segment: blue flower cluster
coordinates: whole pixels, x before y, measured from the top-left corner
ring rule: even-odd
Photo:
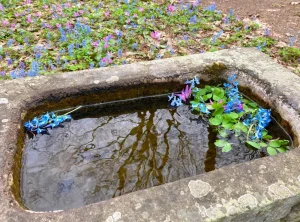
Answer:
[[[67,34],[70,34],[71,39],[81,39],[85,37],[91,33],[92,31],[90,27],[90,26],[80,23],[78,19],[75,24],[73,29],[69,28],[71,27],[66,27],[66,30],[65,30],[61,27],[59,27],[60,35],[60,41],[62,42],[66,42],[68,38]]]
[[[173,92],[170,96],[167,97],[169,98],[168,101],[171,101],[171,106],[178,107],[182,105],[183,105],[181,97],[177,97]]]
[[[27,132],[30,132],[34,134],[39,134],[46,133],[48,128],[50,128],[52,129],[58,126],[62,123],[68,120],[71,120],[71,116],[69,115],[64,115],[56,116],[52,111],[51,113],[47,113],[38,118],[38,117],[33,118],[33,120],[29,121],[24,123],[24,126]]]
[[[264,130],[269,124],[271,121],[271,111],[272,110],[268,109],[259,108],[256,115],[253,118],[249,117],[243,121],[243,124],[247,126],[252,125],[256,125],[255,131],[255,135],[251,138],[254,139],[260,139],[262,138],[262,134]]]
[[[27,76],[31,77],[38,76],[39,74],[39,62],[35,60],[34,59],[31,63],[31,69],[29,69],[26,73],[25,68],[25,67],[22,62],[22,65],[20,65],[20,69],[16,69],[10,72],[11,77],[12,79],[21,78]]]
[[[195,84],[200,84],[200,82],[198,78],[196,77],[195,76],[192,80],[188,80],[184,83],[186,84],[190,84],[191,88],[193,89],[195,86]]]
[[[226,94],[229,99],[229,100],[226,105],[225,104],[224,111],[225,113],[229,113],[235,111],[239,112],[244,111],[243,106],[241,99],[241,96],[238,89],[238,83],[239,82],[235,81],[236,77],[236,74],[231,75],[233,76],[228,77],[228,83],[224,83],[225,91],[226,89]]]

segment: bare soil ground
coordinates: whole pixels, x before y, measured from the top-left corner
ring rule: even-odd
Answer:
[[[205,6],[215,2],[218,10],[220,10],[224,13],[228,13],[231,8],[234,10],[235,14],[241,18],[253,18],[257,17],[261,22],[266,23],[271,31],[271,35],[276,39],[277,38],[280,40],[289,43],[289,37],[293,36],[295,40],[294,45],[300,47],[300,0],[217,0],[213,1],[209,0],[203,0],[200,2]]]

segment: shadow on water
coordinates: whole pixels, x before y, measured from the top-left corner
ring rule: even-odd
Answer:
[[[184,106],[174,109],[168,107],[166,95],[161,95],[85,106],[72,114],[73,121],[64,123],[64,127],[50,130],[49,135],[39,135],[32,139],[26,139],[24,153],[22,161],[23,165],[21,175],[21,194],[24,205],[32,210],[41,211],[48,211],[74,208],[108,199],[135,191],[159,185],[211,171],[224,166],[243,162],[262,157],[267,154],[262,151],[249,150],[235,135],[229,135],[228,140],[234,144],[234,149],[228,153],[223,153],[215,147],[214,142],[218,137],[214,129],[208,125],[207,120],[200,117],[189,110],[188,106]],[[271,134],[285,138],[287,137],[279,127],[274,122],[271,126]]]

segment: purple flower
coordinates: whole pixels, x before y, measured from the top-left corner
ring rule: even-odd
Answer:
[[[30,13],[27,17],[27,21],[28,23],[32,23],[31,17]]]
[[[115,34],[119,37],[121,37],[123,34],[121,30],[115,29]]]
[[[110,33],[109,35],[103,38],[103,40],[107,43],[112,37],[112,35]]]
[[[11,65],[13,62],[11,58],[10,57],[7,61],[8,65]]]
[[[3,26],[7,26],[9,23],[7,19],[3,19],[5,20],[2,20],[2,24]]]
[[[110,11],[106,11],[104,14],[106,18],[107,17],[110,15]]]
[[[154,31],[152,32],[151,33],[151,37],[157,41],[160,40],[161,33],[158,31]]]
[[[92,46],[94,47],[98,47],[99,43],[99,40],[92,42]]]
[[[175,11],[176,11],[176,7],[170,4],[167,6],[168,11],[171,13]]]
[[[190,98],[192,91],[192,87],[188,85],[186,85],[186,88],[182,90],[180,94],[175,94],[175,95],[180,97],[181,99],[181,101],[182,99],[185,103],[187,99]]]

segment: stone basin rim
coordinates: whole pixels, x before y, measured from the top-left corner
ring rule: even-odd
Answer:
[[[282,118],[290,123],[294,136],[294,143],[299,146],[300,124],[300,78],[274,62],[267,56],[255,49],[238,48],[230,50],[224,50],[217,52],[126,65],[116,67],[82,71],[50,76],[20,79],[0,83],[0,142],[1,146],[0,167],[0,221],[14,220],[19,221],[49,221],[181,221],[196,221],[211,221],[227,219],[231,221],[239,221],[241,217],[247,219],[256,216],[257,221],[272,221],[290,217],[291,209],[300,203],[300,173],[296,172],[300,164],[299,158],[300,150],[296,149],[282,155],[260,159],[245,163],[226,167],[204,174],[121,196],[113,199],[66,211],[42,212],[35,212],[22,209],[12,195],[13,187],[15,182],[11,171],[17,150],[18,138],[24,111],[33,106],[40,105],[43,101],[56,96],[61,97],[92,88],[105,89],[109,87],[128,86],[141,83],[177,81],[183,81],[191,77],[197,76],[205,80],[218,77],[224,79],[232,73],[236,72],[241,86],[251,85],[251,91],[273,106]],[[226,190],[220,188],[220,184],[227,184]],[[255,181],[255,177],[259,178],[259,182]],[[264,210],[265,214],[258,214]]]

